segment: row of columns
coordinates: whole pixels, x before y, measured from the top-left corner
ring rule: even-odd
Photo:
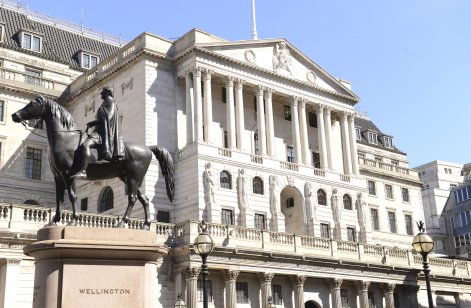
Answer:
[[[186,276],[187,308],[197,308],[197,282],[200,271],[200,267],[188,267],[185,272]],[[229,269],[224,271],[225,291],[225,308],[236,308],[236,282],[240,272],[237,270]],[[272,280],[275,273],[259,273],[258,277],[260,284],[260,295],[261,307],[265,307],[272,295]],[[295,275],[290,277],[293,286],[294,298],[294,308],[304,308],[305,303],[304,296],[304,286],[307,276],[301,275]],[[328,279],[331,296],[332,308],[342,308],[341,295],[341,288],[343,279]],[[371,282],[367,281],[356,281],[355,284],[358,292],[359,304],[359,308],[369,308],[368,292]],[[382,284],[382,288],[384,292],[385,304],[385,308],[394,308],[394,290],[396,285],[391,283]]]
[[[212,71],[196,67],[192,71],[188,71],[185,76],[186,86],[186,96],[187,126],[189,130],[187,142],[210,142],[212,139],[210,126],[212,122],[212,105],[211,82]],[[226,77],[226,112],[228,145],[230,149],[246,150],[247,146],[243,137],[244,123],[243,94],[243,80],[231,77]],[[259,150],[260,155],[275,156],[275,143],[272,100],[273,90],[257,85],[256,92],[257,123]],[[306,100],[293,96],[291,99],[292,135],[296,163],[311,164],[311,157],[308,139]],[[334,163],[332,154],[334,150],[332,138],[332,108],[322,105],[317,105],[316,112],[317,116],[320,159],[322,168],[334,170]],[[354,127],[354,117],[352,113],[342,112],[340,119],[344,173],[359,175],[357,156],[355,132]],[[204,91],[204,102],[202,98],[202,80]]]

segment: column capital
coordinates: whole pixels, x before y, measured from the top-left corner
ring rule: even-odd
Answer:
[[[326,110],[326,106],[323,104],[318,104],[316,107],[316,112],[319,114],[323,114],[324,110],[325,108]]]
[[[381,286],[384,292],[389,293],[393,293],[396,286],[396,284],[392,283],[383,283]]]
[[[235,78],[231,76],[226,76],[226,81],[225,79],[226,85],[226,87],[233,87]]]
[[[203,69],[202,71],[204,74],[205,79],[209,80],[211,79],[211,75],[215,74],[214,73],[212,70],[208,69]]]
[[[228,269],[224,271],[224,278],[225,282],[232,281],[236,281],[238,276],[240,272],[241,271]]]
[[[300,98],[296,96],[292,96],[291,99],[291,105],[293,106],[297,106],[298,102],[299,100],[300,102]]]
[[[304,286],[304,284],[306,280],[307,276],[303,275],[293,275],[295,276],[290,276],[292,282],[294,286]]]
[[[300,99],[299,104],[300,108],[301,108],[305,109],[306,107],[307,100],[305,99]]]
[[[191,72],[197,76],[195,77],[201,77],[202,71],[203,73],[203,68],[199,66],[194,66],[196,67],[192,68]]]
[[[330,279],[330,287],[333,289],[340,289],[341,285],[342,285],[343,279],[333,278],[334,279]]]
[[[265,98],[267,99],[271,99],[272,97],[272,93],[273,95],[274,90],[270,88],[265,88]]]
[[[258,85],[256,87],[256,92],[257,96],[263,96],[264,89],[266,88],[262,87],[264,86]]]
[[[198,278],[199,274],[201,269],[198,267],[186,267],[185,272],[185,276],[187,279],[190,278]]]
[[[333,110],[333,108],[329,106],[324,106],[325,112],[325,113],[327,116],[331,116],[331,114]]]
[[[259,273],[258,276],[259,280],[261,284],[271,284],[272,280],[274,276],[274,273]]]
[[[238,78],[234,78],[234,85],[236,90],[238,90],[243,86],[244,82],[244,80]]]
[[[341,114],[341,119],[344,119],[342,120],[347,121],[350,114],[350,112],[346,111],[342,111]]]
[[[358,290],[359,291],[368,291],[369,286],[370,288],[371,282],[369,281],[355,281],[355,283],[354,283]]]

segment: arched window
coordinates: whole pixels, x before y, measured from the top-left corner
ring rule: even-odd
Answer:
[[[33,205],[39,205],[39,203],[37,201],[29,199],[30,200],[26,200],[24,203],[24,204]]]
[[[326,194],[324,190],[320,189],[317,192],[317,200],[319,205],[327,205],[326,198]]]
[[[228,189],[232,189],[232,182],[231,175],[228,171],[224,170],[220,172],[220,187],[223,188]]]
[[[263,195],[264,193],[263,180],[259,177],[257,176],[253,178],[253,193],[256,194]]]
[[[344,194],[343,197],[343,203],[344,209],[348,210],[352,210],[352,201],[351,197],[347,194]]]
[[[112,209],[113,207],[113,201],[114,203],[113,196],[113,190],[111,189],[112,188],[108,186],[106,187],[105,187],[101,195],[100,202],[98,210],[99,213]]]

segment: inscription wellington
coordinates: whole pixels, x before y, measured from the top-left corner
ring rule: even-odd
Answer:
[[[111,289],[79,289],[79,294],[94,295],[120,295],[126,295],[131,294],[131,290],[129,289],[117,289],[119,288],[114,289],[110,288]]]

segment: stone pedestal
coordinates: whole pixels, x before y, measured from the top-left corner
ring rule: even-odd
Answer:
[[[157,307],[158,302],[155,293],[157,286],[157,260],[168,253],[168,249],[156,244],[156,234],[148,231],[127,229],[103,229],[65,226],[67,227],[47,227],[38,231],[36,242],[24,248],[24,253],[35,258],[35,276],[33,302],[33,308],[55,307],[60,308],[103,307],[123,308],[127,307],[146,308]]]

